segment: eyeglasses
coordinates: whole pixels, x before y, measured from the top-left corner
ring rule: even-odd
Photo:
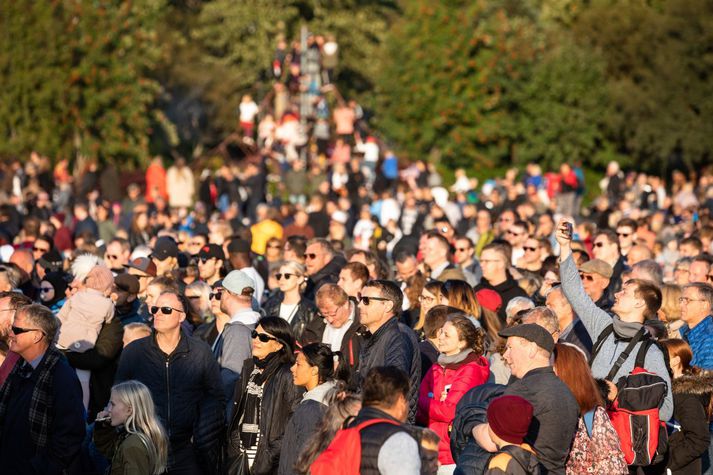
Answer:
[[[209,295],[209,299],[213,300],[220,301],[222,296],[222,292],[220,291],[216,292],[211,292]]]
[[[277,273],[276,275],[275,273],[275,277],[278,281],[280,280],[284,277],[285,280],[288,280],[292,278],[293,277],[297,276],[296,274],[286,273]]]
[[[536,247],[523,247],[523,250],[527,252],[527,251],[534,252],[539,249]]]
[[[431,302],[435,301],[435,297],[420,295],[418,298],[420,302]]]
[[[706,301],[706,299],[694,299],[686,297],[681,297],[677,300],[682,304],[687,304],[691,302],[702,301]]]
[[[390,299],[386,298],[379,297],[359,296],[358,299],[358,303],[362,303],[366,306],[370,306],[370,301],[374,300],[375,301],[390,301]]]
[[[167,306],[163,306],[159,307],[157,306],[153,306],[149,308],[152,315],[156,315],[160,309],[162,314],[167,315],[171,314],[173,310],[174,311],[181,313],[186,313],[182,310],[173,308],[174,307]]]
[[[29,328],[25,328],[17,327],[13,325],[11,328],[13,334],[18,335],[25,333],[34,331],[38,331],[42,333],[42,334],[46,334],[43,330],[39,329]]]
[[[317,255],[318,254],[312,253],[306,253],[303,255],[304,259],[309,259],[311,260],[316,259]]]
[[[270,341],[278,341],[278,339],[274,337],[264,333],[260,333],[255,330],[254,329],[251,333],[251,338],[254,339],[259,339],[262,343],[266,343]]]
[[[603,242],[595,242],[594,244],[593,242],[593,247],[598,247],[596,248],[602,247],[606,244]]]
[[[681,268],[676,268],[675,267],[674,272],[681,272],[690,273],[689,269]]]
[[[582,280],[586,280],[591,282],[595,279],[594,278],[592,275],[580,273],[579,275]]]
[[[618,237],[622,237],[626,238],[630,236],[631,236],[632,233],[622,233],[618,232],[616,233]]]

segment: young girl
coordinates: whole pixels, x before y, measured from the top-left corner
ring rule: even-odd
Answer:
[[[159,475],[166,470],[168,447],[168,441],[165,431],[157,417],[151,395],[147,387],[138,381],[130,380],[116,385],[112,388],[110,400],[107,410],[98,412],[94,435],[94,441],[99,451],[111,460],[110,475],[146,474]]]

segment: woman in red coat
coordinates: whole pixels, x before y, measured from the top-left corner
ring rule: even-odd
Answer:
[[[451,453],[448,429],[454,418],[457,403],[465,393],[474,387],[487,382],[489,375],[489,365],[487,359],[483,357],[484,347],[484,332],[475,326],[470,319],[462,315],[451,315],[439,332],[438,341],[439,355],[437,363],[430,368],[423,381],[420,388],[417,418],[418,423],[431,429],[440,436],[439,451],[440,473],[451,473],[456,468]]]

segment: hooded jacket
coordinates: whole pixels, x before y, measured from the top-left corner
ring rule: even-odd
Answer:
[[[437,433],[440,438],[438,449],[440,464],[449,465],[455,463],[451,453],[449,428],[455,416],[456,406],[465,393],[474,387],[486,383],[489,376],[489,365],[487,359],[477,355],[471,351],[462,361],[443,365],[436,363],[432,365],[420,386],[418,408],[416,420],[420,424],[426,426]],[[448,395],[441,401],[443,392]]]
[[[713,392],[713,376],[693,375],[685,375],[673,380],[673,394],[674,404],[673,423],[680,425],[680,429],[669,436],[669,452],[668,467],[674,475],[690,475],[702,473],[702,467],[701,456],[707,451],[710,441],[710,436],[707,412]]]

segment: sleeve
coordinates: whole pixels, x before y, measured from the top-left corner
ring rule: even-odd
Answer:
[[[433,374],[434,366],[432,366],[427,372],[419,388],[419,395],[416,419],[417,423],[426,427],[428,426],[429,418],[430,406],[433,400],[428,394],[433,392],[434,378]]]
[[[668,421],[672,418],[674,406],[672,392],[672,384],[668,370],[662,353],[658,346],[652,344],[646,355],[644,363],[645,368],[659,376],[664,380],[667,386],[667,391],[662,405],[659,411],[659,417],[661,421]]]
[[[677,399],[677,415],[681,426],[681,430],[672,434],[669,440],[669,466],[672,470],[681,469],[705,453],[710,443],[710,434],[705,411],[702,404],[694,397],[689,396]]]
[[[563,292],[575,312],[579,317],[583,323],[593,342],[596,341],[600,334],[611,322],[611,318],[609,314],[595,305],[591,298],[586,294],[572,255],[570,255],[565,261],[560,264],[560,276]]]
[[[55,472],[54,469],[61,467],[66,469],[78,454],[85,436],[85,420],[86,416],[82,401],[82,390],[75,373],[66,363],[57,363],[63,366],[57,370],[53,384],[54,417],[48,435],[47,457],[49,461],[48,473],[61,473],[61,471]]]
[[[483,373],[478,370],[480,369],[473,366],[477,363],[472,363],[465,366],[462,371],[457,372],[451,384],[451,387],[445,400],[441,402],[439,395],[435,395],[431,402],[429,410],[429,419],[444,422],[451,422],[455,416],[456,405],[465,394],[467,392],[474,387],[487,382],[487,372],[485,372],[485,377],[483,377]]]
[[[109,460],[111,460],[113,455],[115,441],[117,437],[117,433],[114,427],[110,426],[108,423],[96,422],[94,426],[92,438],[95,446],[100,453]]]
[[[128,444],[124,443],[120,448],[124,462],[122,475],[145,475],[151,473],[151,464],[146,449],[135,444]]]
[[[421,464],[420,454],[418,444],[414,438],[404,431],[399,431],[388,438],[384,443],[379,451],[377,462],[379,471],[381,475],[416,475],[420,474]]]
[[[224,417],[226,405],[224,393],[221,383],[219,367],[208,347],[203,342],[197,342],[204,347],[202,358],[203,362],[203,383],[204,387],[203,396],[198,403],[198,415],[194,429],[194,443],[198,456],[199,462],[205,473],[215,473],[218,465],[221,440],[224,427]]]
[[[223,341],[221,353],[219,360],[221,380],[226,398],[230,398],[233,393],[235,383],[239,378],[243,363],[246,359],[250,358],[251,354],[250,343],[249,339],[244,331],[248,327],[243,327],[236,324],[231,325],[226,325],[223,335]]]
[[[75,368],[87,370],[95,370],[103,368],[114,360],[121,350],[122,344],[122,337],[123,331],[120,322],[118,320],[105,324],[102,328],[99,333],[95,346],[83,353],[69,352],[65,354],[71,365]]]

